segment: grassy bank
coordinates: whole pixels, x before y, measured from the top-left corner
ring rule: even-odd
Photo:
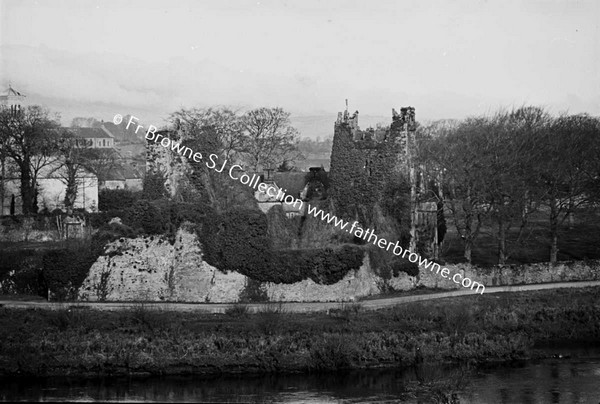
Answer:
[[[379,311],[365,311],[358,305],[347,305],[329,313],[294,314],[281,312],[277,306],[266,306],[263,312],[251,315],[241,306],[219,315],[156,311],[142,305],[130,311],[108,312],[79,309],[53,311],[0,309],[0,372],[5,375],[114,374],[139,373],[165,374],[282,371],[308,371],[389,366],[410,366],[419,362],[493,361],[526,358],[534,355],[532,347],[537,343],[600,341],[600,288],[587,288],[471,296],[407,304]]]

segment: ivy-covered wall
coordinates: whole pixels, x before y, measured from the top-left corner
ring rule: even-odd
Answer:
[[[329,177],[329,195],[332,201],[335,213],[339,217],[352,220],[357,219],[364,225],[370,226],[373,222],[372,214],[375,205],[381,202],[387,187],[399,174],[407,174],[406,157],[406,133],[403,129],[404,123],[395,113],[390,128],[364,131],[358,128],[358,115],[349,118],[346,112],[343,118],[338,118],[334,128],[334,137],[331,158],[331,171]]]

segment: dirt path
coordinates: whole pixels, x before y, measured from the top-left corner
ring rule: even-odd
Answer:
[[[56,302],[12,301],[0,301],[0,307],[28,309],[34,308],[45,309],[86,308],[112,311],[143,307],[168,311],[194,311],[212,313],[222,313],[236,304],[202,303],[147,303],[113,302],[104,303],[92,302],[74,302],[60,303]],[[418,295],[384,298],[360,301],[361,308],[372,310],[388,307],[404,303],[477,294],[472,290],[456,290],[446,292]],[[248,304],[249,310],[253,312],[269,309],[280,309],[285,312],[314,312],[340,308],[347,303],[333,302],[315,302],[311,303],[282,303]],[[577,282],[567,282],[493,287],[486,288],[485,294],[508,292],[515,292],[564,288],[577,288],[595,286],[600,286],[600,281],[581,281]]]

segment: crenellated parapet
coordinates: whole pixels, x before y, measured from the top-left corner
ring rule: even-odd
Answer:
[[[400,114],[398,114],[396,110],[392,108],[392,122],[402,126],[404,130],[411,131],[416,131],[415,108],[413,107],[404,107],[400,109]]]

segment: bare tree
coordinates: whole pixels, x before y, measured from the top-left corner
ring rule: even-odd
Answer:
[[[547,205],[549,212],[549,225],[551,242],[550,251],[550,262],[556,263],[558,253],[558,238],[559,226],[572,216],[577,209],[584,205],[597,201],[598,195],[598,154],[600,147],[600,123],[598,119],[585,115],[563,115],[554,120],[546,131],[541,131],[533,135],[531,153],[536,163],[533,168],[534,188],[542,204]]]
[[[280,165],[283,161],[292,162],[302,157],[298,147],[299,139],[297,130],[291,126],[289,113],[280,108],[259,108],[247,112],[243,117],[243,122],[245,133],[244,153],[248,164],[252,167],[254,171],[258,171],[260,167]]]
[[[7,160],[8,156],[6,148],[7,148],[8,137],[0,136],[0,216],[4,215],[4,206],[6,185],[7,167]]]
[[[108,174],[116,169],[120,168],[120,162],[119,164],[120,156],[113,148],[87,148],[79,157],[82,159],[81,166],[85,168],[97,176],[99,183],[106,181]]]
[[[93,149],[89,148],[84,140],[78,137],[72,132],[68,130],[64,130],[61,135],[58,148],[60,157],[59,162],[53,171],[66,186],[64,201],[64,205],[68,209],[73,207],[77,197],[78,189],[82,182],[85,181],[85,173],[87,170],[92,171],[103,171],[96,168],[101,165],[103,170],[106,166],[99,164],[97,160],[99,153]]]
[[[3,146],[4,154],[14,162],[18,168],[20,177],[22,208],[24,214],[35,213],[35,204],[36,184],[41,170],[53,163],[56,158],[58,142],[58,129],[59,125],[57,117],[51,119],[49,111],[39,106],[30,106],[15,114],[9,110],[0,111],[0,139]]]
[[[502,111],[487,119],[485,130],[480,134],[484,142],[480,152],[486,164],[483,170],[486,177],[485,187],[486,198],[492,209],[491,214],[497,226],[496,236],[498,244],[498,264],[505,264],[510,256],[508,234],[511,229],[518,225],[518,232],[510,241],[515,244],[520,242],[527,226],[529,217],[536,209],[536,199],[531,196],[533,169],[537,162],[532,157],[532,145],[530,140],[539,132],[546,130],[550,117],[543,108],[526,106],[510,111]]]
[[[453,217],[453,221],[457,231],[463,243],[463,255],[467,262],[472,262],[472,250],[475,241],[480,234],[484,219],[489,215],[491,208],[486,198],[485,189],[486,176],[482,169],[485,165],[480,150],[483,146],[481,134],[485,127],[487,121],[483,118],[470,118],[455,126],[434,126],[426,138],[422,139],[419,147],[421,164],[428,170],[431,177],[444,179],[440,188],[445,187],[446,191],[440,194]]]
[[[215,137],[211,145],[214,149],[207,152],[217,154],[227,159],[234,158],[236,154],[242,150],[244,143],[244,137],[242,121],[239,112],[228,107],[219,107],[217,108],[202,108],[182,109],[171,114],[169,120],[179,126],[179,129],[182,133],[184,139],[192,140],[208,134]]]

